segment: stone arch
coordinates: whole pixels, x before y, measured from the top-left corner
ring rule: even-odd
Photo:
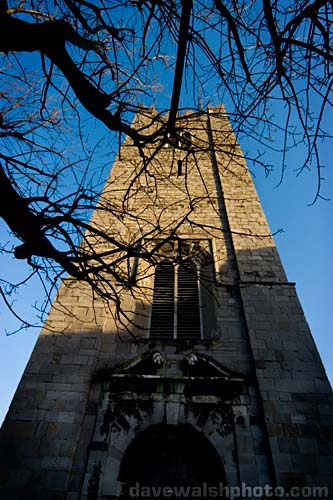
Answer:
[[[199,436],[208,443],[207,447],[214,450],[220,461],[223,472],[219,482],[234,485],[238,484],[237,469],[234,459],[234,452],[236,444],[234,440],[233,423],[215,408],[211,412],[207,409],[204,423],[202,419],[202,412],[193,411],[184,404],[170,401],[155,401],[151,409],[146,411],[141,408],[140,415],[125,415],[127,426],[116,425],[112,428],[108,439],[109,443],[104,459],[100,454],[101,462],[104,463],[102,477],[102,490],[106,496],[110,495],[119,496],[123,490],[121,469],[124,458],[132,443],[149,432],[150,429],[165,425],[171,428],[192,429],[192,435]]]
[[[189,486],[202,488],[205,483],[207,487],[217,486],[221,483],[225,484],[225,476],[223,464],[216,450],[204,434],[189,424],[181,424],[175,425],[162,423],[150,426],[136,436],[125,451],[119,470],[119,479],[125,486],[125,495],[126,489],[139,485],[148,487],[153,485],[162,487]]]

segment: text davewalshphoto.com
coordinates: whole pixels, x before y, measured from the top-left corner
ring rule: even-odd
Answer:
[[[281,486],[264,485],[256,486],[248,485],[242,481],[241,486],[228,486],[223,483],[214,484],[204,483],[197,485],[145,485],[138,482],[128,488],[128,495],[132,498],[227,498],[231,499],[244,498],[312,498],[329,498],[329,490],[327,486],[295,486],[287,489]]]

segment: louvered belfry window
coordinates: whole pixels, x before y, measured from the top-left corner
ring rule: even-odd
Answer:
[[[200,338],[201,334],[200,321],[199,295],[197,273],[196,265],[190,259],[178,265],[174,266],[170,261],[163,261],[156,266],[155,272],[152,311],[150,327],[150,337],[161,339],[187,339]]]

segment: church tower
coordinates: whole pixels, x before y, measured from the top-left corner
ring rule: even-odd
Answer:
[[[332,392],[293,285],[286,277],[241,150],[233,133],[223,106],[200,113],[187,113],[178,117],[176,130],[139,149],[128,137],[122,146],[90,223],[97,230],[87,233],[84,245],[90,245],[110,261],[110,271],[91,284],[68,278],[63,281],[16,393],[1,432],[0,498],[6,500],[89,500],[125,498],[177,497],[181,487],[185,497],[264,498],[287,497],[296,492],[308,498],[333,495]],[[148,108],[135,118],[135,126],[153,133],[164,118]]]

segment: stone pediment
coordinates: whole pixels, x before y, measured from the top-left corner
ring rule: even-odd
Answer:
[[[109,370],[99,370],[95,377],[102,381],[119,378],[148,379],[171,379],[200,380],[204,379],[228,382],[236,382],[241,383],[245,381],[244,376],[224,366],[211,357],[201,353],[195,352],[191,352],[166,356],[162,351],[154,350],[150,350]]]

